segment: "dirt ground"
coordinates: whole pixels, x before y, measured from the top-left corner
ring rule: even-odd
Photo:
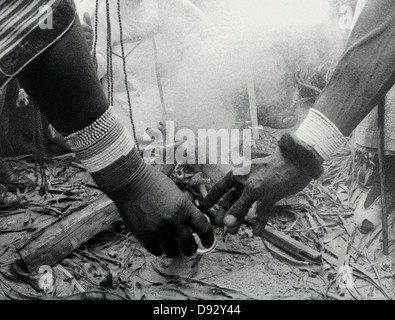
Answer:
[[[206,256],[183,257],[173,260],[163,257],[155,257],[146,252],[134,238],[129,234],[120,220],[93,238],[80,248],[53,267],[55,282],[54,290],[48,293],[40,292],[38,286],[30,284],[40,281],[38,274],[29,274],[21,268],[13,267],[20,258],[13,245],[18,240],[38,228],[42,228],[55,220],[55,210],[61,213],[63,207],[69,210],[84,205],[84,200],[64,199],[67,205],[63,204],[58,196],[47,195],[42,197],[35,192],[24,195],[25,203],[21,208],[1,213],[0,218],[0,287],[0,299],[24,299],[65,298],[77,293],[86,291],[96,299],[117,299],[121,297],[129,299],[171,300],[188,299],[293,299],[319,299],[321,295],[310,288],[319,288],[321,280],[273,258],[265,248],[261,239],[253,237],[250,228],[243,227],[239,234],[235,236],[224,234],[224,230],[215,228],[218,244],[217,250]],[[80,186],[91,183],[89,176],[77,166],[69,168],[75,182],[73,190],[78,190]],[[96,190],[87,188],[83,193],[76,192],[75,198],[85,199],[88,194],[91,202],[101,193]],[[29,167],[33,171],[33,163],[19,160],[12,162],[16,168]],[[104,298],[102,291],[114,294]],[[54,168],[64,162],[61,160]],[[66,276],[63,269],[69,272]],[[57,187],[55,182],[52,187]]]
[[[362,233],[353,222],[355,211],[352,204],[359,195],[352,173],[355,157],[346,144],[331,161],[325,164],[325,174],[298,194],[278,203],[269,226],[321,253],[321,259],[317,263],[301,260],[270,243],[252,235],[251,226],[255,218],[253,210],[237,235],[230,235],[222,228],[214,228],[219,245],[215,251],[207,255],[171,260],[165,257],[155,257],[147,253],[125,228],[121,220],[115,222],[51,268],[50,272],[53,276],[53,286],[44,290],[39,285],[42,274],[28,272],[19,265],[20,257],[14,245],[17,240],[27,236],[32,232],[68,215],[96,199],[100,194],[90,177],[72,155],[65,155],[47,160],[46,165],[50,193],[42,194],[37,190],[27,193],[18,193],[22,200],[21,206],[12,210],[0,212],[0,299],[45,299],[172,300],[196,299],[211,300],[260,300],[383,299],[393,299],[395,291],[395,241],[391,227],[390,256],[382,255],[382,236],[381,227],[368,234]],[[10,160],[16,169],[35,179],[34,169],[35,165],[32,157],[21,157]],[[340,282],[339,270],[341,266],[350,266],[352,285],[345,289],[339,287]],[[262,145],[269,146],[282,132],[265,130],[262,137]]]

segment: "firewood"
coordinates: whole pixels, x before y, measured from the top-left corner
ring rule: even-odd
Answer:
[[[48,226],[35,232],[20,240],[15,245],[16,249],[25,265],[30,272],[37,272],[38,268],[44,265],[54,266],[54,265],[94,236],[106,228],[113,222],[120,218],[119,214],[114,203],[104,195],[101,195],[92,203],[83,209],[67,216],[63,219],[59,220]]]

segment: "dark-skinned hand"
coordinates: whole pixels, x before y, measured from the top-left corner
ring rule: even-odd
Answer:
[[[236,234],[241,226],[242,222],[253,204],[257,201],[261,202],[258,208],[258,218],[254,228],[255,232],[262,229],[267,218],[263,218],[264,212],[263,208],[268,208],[283,198],[287,197],[300,191],[309,184],[311,178],[299,167],[284,157],[279,149],[272,155],[267,157],[252,160],[250,173],[243,175],[235,175],[234,170],[230,172],[219,182],[211,189],[202,204],[202,208],[206,210],[212,207],[222,199],[220,205],[223,207],[217,212],[216,223],[221,224],[222,220],[230,234]]]
[[[115,203],[121,215],[133,234],[146,249],[154,255],[159,256],[165,253],[168,257],[173,258],[183,254],[189,257],[197,252],[197,245],[191,232],[196,233],[202,241],[203,246],[209,248],[214,242],[214,236],[211,224],[207,220],[205,216],[192,203],[176,185],[172,180],[155,168],[149,165],[142,164],[143,169],[139,175],[139,181],[109,196]]]

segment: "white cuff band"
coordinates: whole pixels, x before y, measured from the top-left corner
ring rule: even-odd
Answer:
[[[296,132],[295,136],[311,147],[326,161],[330,159],[331,157],[346,140],[338,128],[324,115],[317,110],[312,108],[306,118]]]
[[[120,158],[125,157],[134,149],[135,145],[132,138],[126,129],[119,121],[112,107],[110,107],[103,115],[92,124],[84,129],[68,136],[66,140],[71,149],[75,152],[81,162],[89,173],[95,173],[105,169],[117,162]]]

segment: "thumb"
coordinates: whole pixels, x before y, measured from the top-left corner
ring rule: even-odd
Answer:
[[[215,240],[213,230],[211,225],[204,214],[190,202],[188,202],[186,206],[186,211],[189,216],[189,225],[193,232],[197,234],[201,240],[204,247],[209,248],[212,246]]]
[[[252,205],[255,203],[255,199],[245,190],[244,190],[241,196],[236,202],[230,209],[228,212],[224,222],[226,226],[230,229],[232,229],[238,226],[247,214]]]
[[[88,26],[92,26],[92,24],[90,16],[88,12],[85,12],[83,16],[83,19],[84,23],[88,25]]]

